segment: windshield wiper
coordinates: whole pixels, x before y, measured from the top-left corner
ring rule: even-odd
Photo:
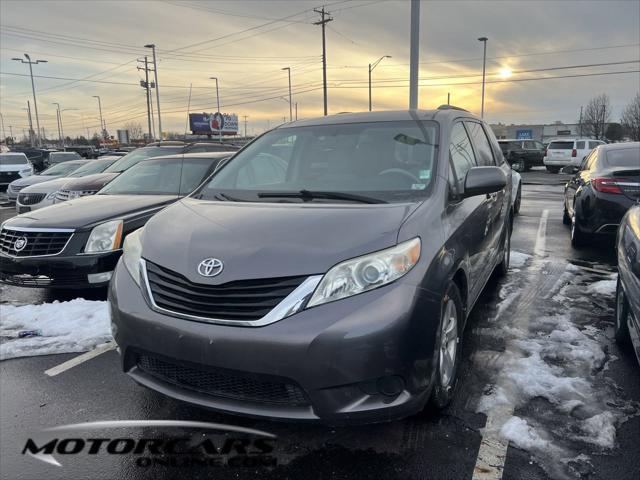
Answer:
[[[371,197],[347,193],[326,191],[312,191],[304,189],[298,191],[272,192],[260,192],[256,195],[260,198],[299,198],[306,202],[315,199],[330,199],[351,201],[360,203],[377,204],[387,203],[386,201]]]

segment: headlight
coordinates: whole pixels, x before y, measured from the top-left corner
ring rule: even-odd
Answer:
[[[103,223],[93,228],[85,247],[85,253],[91,253],[111,251],[119,248],[122,236],[122,232],[123,224],[122,220],[116,220]]]
[[[125,266],[138,286],[140,286],[140,263],[142,248],[140,237],[143,229],[139,229],[127,235],[124,242],[123,249],[123,262]]]
[[[51,200],[51,199],[55,199],[56,195],[57,195],[58,191],[54,191],[50,193],[46,196],[46,199]]]
[[[348,297],[388,284],[405,275],[419,260],[421,248],[420,238],[415,238],[390,248],[343,262],[330,269],[324,276],[306,307],[310,307]]]
[[[75,199],[81,197],[81,192],[79,191],[69,191],[68,196],[68,200],[70,200]]]

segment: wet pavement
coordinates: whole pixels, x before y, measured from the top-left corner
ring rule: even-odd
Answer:
[[[512,480],[558,478],[637,480],[640,476],[640,370],[631,351],[620,350],[613,341],[613,298],[609,285],[615,271],[615,257],[611,241],[578,250],[571,248],[568,228],[562,224],[562,187],[567,177],[537,170],[523,174],[522,210],[515,220],[512,248],[516,253],[510,273],[505,279],[491,279],[470,317],[463,343],[463,358],[455,400],[442,414],[427,412],[404,420],[373,425],[342,427],[275,422],[222,415],[182,403],[136,385],[120,371],[118,354],[111,350],[50,378],[43,372],[78,355],[65,354],[7,360],[0,363],[0,474],[3,479],[160,478],[362,478],[443,479],[500,478]],[[49,465],[21,453],[26,441],[48,426],[103,420],[128,420],[169,419],[214,422],[257,429],[275,434],[272,466],[218,466],[181,463],[182,458],[141,466],[136,454],[57,455],[62,467]],[[120,438],[166,438],[171,435],[202,437],[202,431],[186,429],[170,430],[154,427],[110,429],[73,436]],[[68,299],[79,295],[41,292],[5,286],[0,291],[1,302],[19,304]],[[491,425],[518,418],[509,434],[513,441],[503,444]],[[105,292],[79,292],[99,299]],[[0,208],[3,221],[12,211]],[[524,371],[529,382],[517,376]]]

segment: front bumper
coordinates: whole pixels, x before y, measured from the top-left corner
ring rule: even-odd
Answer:
[[[385,421],[414,414],[422,409],[429,397],[433,376],[434,349],[440,313],[440,300],[413,285],[398,282],[349,298],[316,307],[262,327],[242,327],[211,324],[179,319],[151,310],[125,267],[120,262],[110,286],[109,297],[113,334],[122,356],[122,368],[138,383],[174,398],[204,407],[235,414],[282,419],[339,423]],[[269,389],[300,393],[295,401],[259,397],[267,384]],[[202,383],[222,379],[224,385],[207,390]],[[229,384],[239,385],[237,393],[229,392]],[[160,365],[159,369],[149,369],[149,361]]]
[[[614,194],[597,192],[597,194],[578,200],[576,206],[576,212],[578,219],[578,227],[583,233],[600,235],[610,237],[614,237],[618,229],[620,222],[628,210],[636,204],[635,200],[620,194]]]
[[[0,253],[0,282],[23,287],[79,289],[97,287],[105,287],[110,279],[99,281],[89,282],[89,276],[113,271],[122,251],[115,251],[103,254],[87,255],[24,257],[14,257]]]

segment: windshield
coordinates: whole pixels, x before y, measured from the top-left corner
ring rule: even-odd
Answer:
[[[83,162],[67,162],[58,164],[48,168],[40,173],[40,175],[65,176],[75,171],[81,166],[85,164],[84,160]]]
[[[28,158],[23,154],[0,154],[0,165],[11,165],[28,164]]]
[[[361,200],[368,198],[388,202],[400,202],[423,198],[431,182],[437,151],[438,124],[430,121],[400,121],[390,122],[360,123],[286,128],[278,129],[265,134],[233,157],[231,162],[194,194],[197,198],[276,202],[285,201],[305,201],[340,202],[359,201],[355,197],[349,200],[348,194],[358,195]],[[279,199],[277,193],[284,194]]]
[[[49,161],[52,163],[65,162],[63,161],[73,160],[81,158],[80,155],[75,152],[52,152],[49,156]]]
[[[147,147],[138,149],[123,156],[116,162],[106,169],[104,173],[120,173],[128,169],[142,160],[149,158],[180,153],[184,147],[183,146],[161,147]]]
[[[628,167],[640,169],[640,149],[637,145],[636,147],[615,149],[606,151],[606,161],[609,166],[616,167]]]
[[[184,159],[151,160],[139,163],[117,177],[102,189],[98,194],[169,195],[185,195],[191,193],[213,170],[220,159],[206,158],[190,158]]]
[[[106,160],[96,160],[90,161],[79,168],[69,175],[69,177],[81,177],[93,174],[101,173],[108,167],[114,163],[118,158]]]

